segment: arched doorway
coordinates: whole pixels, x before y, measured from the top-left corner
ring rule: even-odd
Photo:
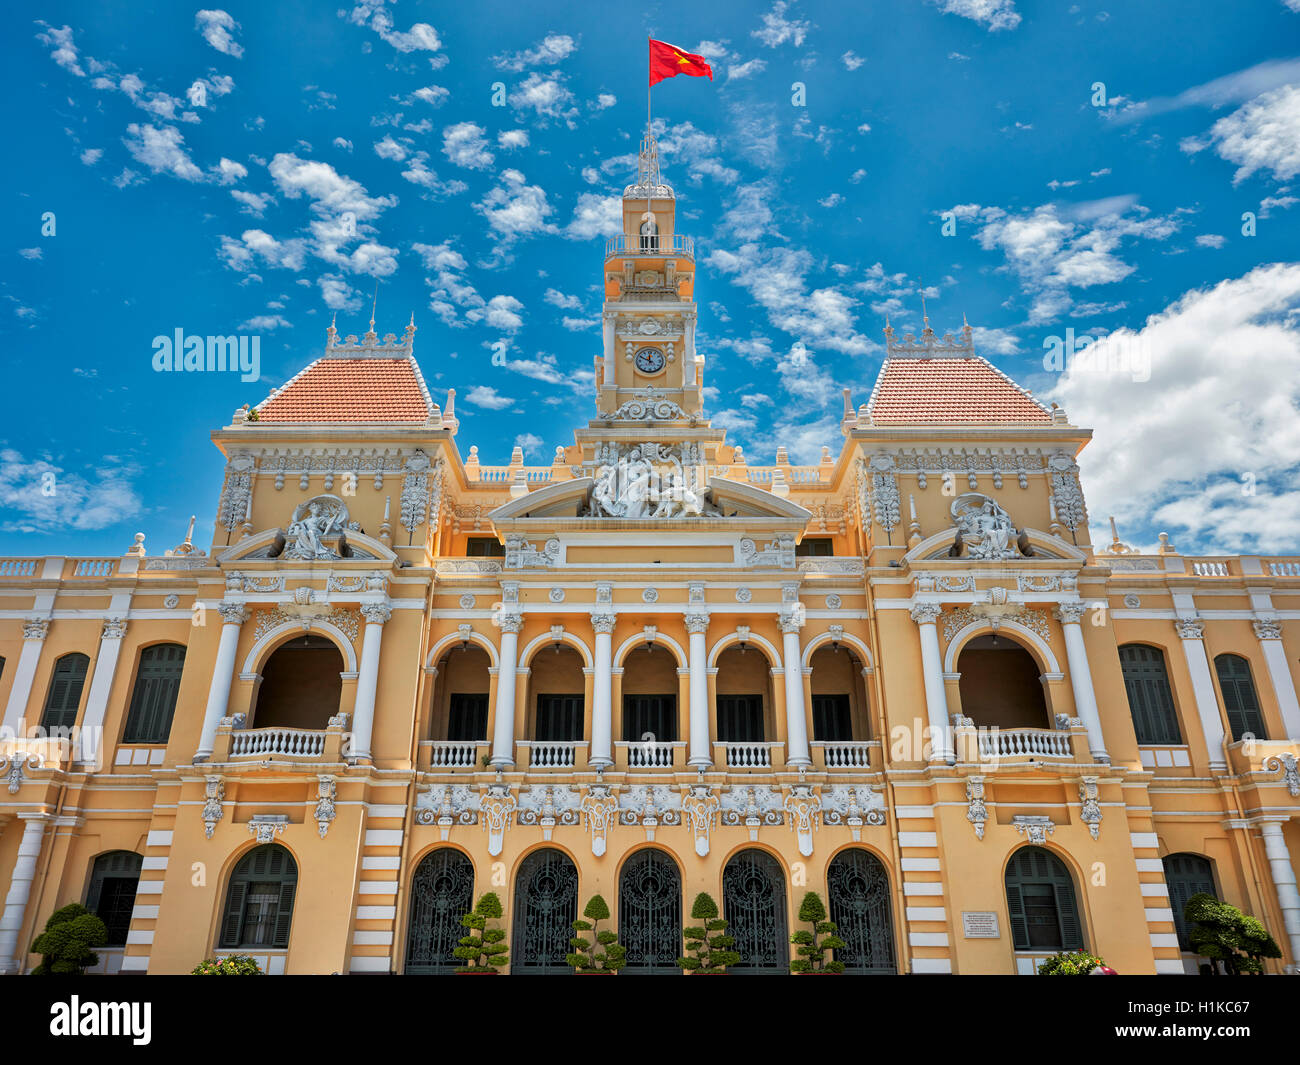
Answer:
[[[624,865],[620,879],[618,914],[619,941],[627,950],[625,973],[632,974],[681,974],[677,961],[682,951],[682,890],[680,874],[674,861],[662,851],[647,848],[635,852]]]
[[[219,947],[224,948],[284,948],[288,946],[298,872],[295,860],[286,848],[277,844],[267,844],[253,847],[237,864],[230,878],[220,931]]]
[[[740,852],[728,862],[723,875],[723,912],[729,926],[728,933],[736,939],[734,949],[741,955],[741,961],[729,970],[741,974],[789,974],[789,939],[786,914],[784,873],[779,863],[766,852],[752,849]]]
[[[277,727],[321,730],[327,727],[328,719],[338,713],[342,685],[341,674],[346,668],[343,657],[336,645],[325,636],[309,633],[283,643],[270,655],[262,669],[262,676],[249,728]]]
[[[461,923],[462,916],[473,909],[473,867],[469,858],[449,846],[432,851],[421,861],[412,880],[410,923],[408,931],[405,972],[409,974],[447,974],[461,965],[452,953],[461,938],[470,932]]]
[[[510,965],[512,974],[555,974],[572,973],[565,959],[573,932],[571,926],[577,915],[578,901],[578,874],[573,862],[562,852],[552,849],[543,849],[530,854],[521,865],[516,882],[515,902],[512,919],[513,931]]]
[[[1025,728],[1050,729],[1055,725],[1049,715],[1041,679],[1041,670],[1033,657],[1020,643],[999,632],[975,636],[963,646],[957,662],[962,713],[980,727],[1008,730]]]
[[[132,851],[112,851],[98,856],[94,862],[85,906],[104,922],[108,935],[105,945],[110,947],[125,946],[129,931],[143,857]]]
[[[431,740],[469,743],[487,740],[491,660],[482,647],[467,642],[448,651],[439,661],[431,726]]]
[[[851,649],[834,643],[816,648],[810,659],[811,679],[812,738],[815,742],[834,743],[866,740],[869,734],[869,715],[866,703],[861,661]]]
[[[827,884],[830,920],[838,925],[838,935],[847,945],[834,952],[835,959],[844,963],[848,974],[893,974],[897,972],[894,950],[889,878],[883,863],[874,855],[863,849],[853,848],[837,854],[828,867]]]
[[[1164,873],[1180,947],[1184,951],[1190,950],[1189,929],[1185,917],[1186,904],[1193,894],[1204,893],[1218,897],[1212,862],[1203,856],[1189,853],[1177,853],[1165,856],[1162,860]]]
[[[1005,885],[1014,949],[1048,952],[1080,949],[1085,946],[1073,880],[1065,864],[1054,854],[1042,847],[1026,846],[1017,851],[1008,864],[1005,875]]]

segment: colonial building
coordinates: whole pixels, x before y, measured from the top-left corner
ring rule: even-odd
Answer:
[[[270,973],[448,972],[461,914],[487,889],[503,898],[512,974],[563,972],[570,922],[594,893],[607,898],[633,972],[674,973],[691,901],[701,891],[719,899],[748,973],[785,973],[802,893],[821,893],[847,944],[838,954],[853,973],[1025,973],[1058,949],[1084,945],[1123,973],[1195,973],[1180,914],[1188,894],[1204,889],[1261,918],[1283,946],[1279,972],[1300,958],[1300,904],[1292,856],[1299,851],[1300,557],[1186,557],[1165,540],[1154,556],[1129,550],[1088,514],[1075,460],[1091,433],[1039,402],[976,353],[969,326],[956,335],[886,336],[887,358],[865,403],[845,395],[841,446],[813,465],[755,464],[710,421],[703,402],[706,360],[697,349],[696,256],[648,141],[624,201],[624,232],[604,248],[603,354],[595,361],[594,414],[547,466],[488,465],[459,446],[453,392],[435,403],[414,355],[414,322],[401,337],[329,335],[322,357],[211,436],[227,465],[210,547],[151,552],[142,535],[124,557],[0,559],[0,881],[0,968],[27,971],[32,941],[54,909],[78,900],[103,916],[111,937],[99,967],[110,973],[183,973],[213,954],[252,953]]]

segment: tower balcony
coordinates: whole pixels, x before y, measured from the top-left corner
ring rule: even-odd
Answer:
[[[606,238],[605,260],[629,258],[674,258],[695,261],[694,239],[690,236],[675,233],[660,235],[621,234]]]

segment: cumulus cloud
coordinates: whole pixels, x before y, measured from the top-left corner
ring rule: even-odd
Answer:
[[[373,145],[374,151],[379,157],[394,161],[400,161],[406,159],[407,149],[393,139],[391,135],[386,135],[383,139]]]
[[[464,397],[466,402],[485,409],[494,410],[504,409],[514,404],[514,397],[500,395],[493,386],[479,385],[471,389]]]
[[[455,165],[469,169],[485,169],[493,163],[494,155],[489,151],[484,129],[473,122],[465,121],[445,128],[443,134],[443,153]]]
[[[233,37],[233,31],[239,30],[239,24],[224,10],[214,10],[201,10],[196,13],[196,27],[209,45],[218,51],[236,58],[242,57],[244,49]]]
[[[1219,157],[1238,166],[1233,178],[1234,186],[1261,170],[1271,171],[1276,180],[1286,181],[1300,173],[1300,86],[1287,85],[1265,93],[1215,123],[1204,138],[1186,138],[1180,145],[1183,151],[1193,154],[1212,146]]]
[[[1021,17],[1015,8],[1014,0],[932,0],[943,13],[958,15],[986,26],[990,32],[1013,29],[1019,25]]]
[[[606,196],[585,192],[580,194],[572,219],[565,230],[565,236],[575,240],[590,240],[600,236],[612,236],[623,232],[622,209],[622,199],[618,196]]]
[[[1100,340],[1085,363],[1068,368],[1046,398],[1061,404],[1073,423],[1094,428],[1094,443],[1079,457],[1094,529],[1111,513],[1153,542],[1155,532],[1165,530],[1184,551],[1292,551],[1300,509],[1300,376],[1294,372],[1300,361],[1300,263],[1279,263],[1185,294],[1136,331],[1122,330]],[[1103,372],[1108,366],[1125,367],[1123,356],[1137,350],[1150,360],[1150,377],[1144,381],[1127,372]]]
[[[507,242],[545,232],[554,232],[554,226],[546,220],[554,211],[547,201],[546,193],[540,186],[528,184],[522,172],[512,168],[501,171],[500,182],[474,208],[486,218],[491,229],[501,238]]]
[[[52,49],[51,58],[62,68],[79,77],[86,77],[85,72],[80,65],[78,52],[73,39],[73,32],[70,26],[55,28],[42,21],[38,21],[37,25],[44,27],[43,31],[37,34],[37,39]]]
[[[395,31],[392,17],[385,7],[385,0],[360,0],[350,12],[340,10],[339,15],[346,17],[354,25],[367,26],[398,52],[405,53],[416,51],[438,51],[442,46],[438,33],[432,26],[426,23],[414,23],[408,31]]]
[[[577,41],[568,35],[550,34],[532,48],[524,51],[494,56],[492,62],[500,69],[518,73],[531,66],[555,65],[563,61],[577,49]]]
[[[155,173],[167,172],[182,180],[194,182],[203,181],[203,173],[189,156],[184,147],[184,138],[176,127],[166,126],[159,128],[149,124],[141,125],[133,123],[128,125],[123,142],[132,156],[139,162],[147,166]]]
[[[498,144],[502,149],[513,150],[528,147],[530,141],[528,131],[521,129],[501,131],[498,135]]]
[[[141,502],[133,483],[138,471],[135,467],[108,459],[93,463],[84,474],[69,470],[45,458],[29,459],[16,449],[0,448],[0,531],[23,533],[48,533],[108,528],[134,518],[141,512]],[[47,485],[54,485],[53,494],[43,488]]]
[[[571,120],[577,111],[573,104],[573,94],[562,84],[562,75],[558,73],[545,76],[534,70],[527,78],[512,89],[508,96],[510,106],[520,112],[531,112],[540,121],[551,119]]]
[[[770,49],[788,42],[792,43],[797,47],[802,45],[811,26],[807,21],[785,17],[790,5],[782,0],[777,0],[771,11],[762,16],[762,26],[750,34]]]
[[[103,155],[103,149],[91,148],[83,151],[80,156],[80,160],[84,165],[91,166],[95,165]]]

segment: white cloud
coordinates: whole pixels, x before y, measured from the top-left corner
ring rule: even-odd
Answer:
[[[132,482],[138,471],[133,467],[106,460],[87,465],[89,476],[70,471],[46,459],[27,460],[17,449],[0,448],[0,529],[6,532],[43,533],[101,529],[120,524],[137,516],[141,511],[141,502]],[[49,495],[42,486],[53,483],[55,491]]]
[[[545,302],[561,309],[579,309],[582,305],[582,301],[578,296],[565,294],[554,288],[548,288],[543,297]]]
[[[62,68],[79,77],[86,77],[85,72],[80,66],[78,53],[73,38],[73,32],[70,26],[55,28],[40,20],[36,23],[45,28],[43,32],[37,34],[37,39],[52,48],[51,58]]]
[[[329,164],[313,160],[304,160],[291,153],[279,153],[273,157],[269,167],[271,176],[286,197],[294,200],[305,195],[313,201],[312,208],[324,215],[351,213],[357,222],[377,217],[384,209],[397,203],[396,197],[371,197],[360,183],[338,172]]]
[[[485,169],[493,163],[494,157],[488,148],[484,129],[473,122],[466,121],[445,128],[443,134],[443,152],[451,162],[458,166],[470,169]]]
[[[353,145],[351,141],[341,137],[337,137],[332,142],[333,146],[350,153],[353,149]]]
[[[565,236],[575,240],[590,240],[600,236],[612,236],[621,233],[623,229],[621,197],[584,192],[579,195],[573,218],[565,230]]]
[[[238,326],[239,332],[266,332],[273,331],[279,328],[291,328],[292,324],[281,315],[259,315],[249,319]]]
[[[357,294],[340,275],[323,275],[316,280],[324,302],[328,308],[335,310],[355,310],[360,304],[360,300]]]
[[[417,89],[413,95],[433,107],[439,107],[450,97],[450,91],[444,87],[433,85]]]
[[[219,162],[217,169],[217,179],[219,184],[224,185],[232,184],[247,176],[248,172],[246,167],[235,161],[222,157]]]
[[[771,49],[790,41],[796,46],[801,46],[811,26],[808,22],[796,19],[786,19],[785,14],[790,6],[783,0],[777,0],[771,11],[762,16],[763,25],[757,30],[750,32],[752,36]]]
[[[498,135],[498,144],[502,149],[511,150],[528,147],[530,142],[528,132],[522,129],[502,130]]]
[[[1260,170],[1270,170],[1278,181],[1285,181],[1300,173],[1300,86],[1287,85],[1265,93],[1214,124],[1204,139],[1186,138],[1180,145],[1185,152],[1194,153],[1212,145],[1220,158],[1239,165],[1232,179],[1235,186]]]
[[[500,184],[491,190],[475,207],[486,219],[492,230],[507,241],[555,230],[545,219],[554,212],[547,201],[546,193],[540,186],[527,184],[525,176],[519,170],[507,169],[500,174]]]
[[[203,174],[184,149],[184,139],[177,128],[172,126],[157,127],[132,123],[127,128],[127,136],[123,138],[123,142],[132,156],[139,162],[147,166],[155,173],[167,172],[183,180],[195,182],[203,180]]]
[[[525,456],[537,453],[544,443],[543,439],[535,434],[529,433],[526,433],[515,436],[514,446],[521,448]]]
[[[728,67],[727,81],[747,78],[762,72],[766,67],[766,62],[760,58],[755,58],[743,64],[733,64]]]
[[[103,155],[103,149],[91,148],[82,152],[80,156],[80,160],[84,165],[91,166],[95,165]]]
[[[600,326],[600,319],[595,317],[589,318],[577,318],[566,316],[561,319],[561,325],[567,330],[571,332],[583,332],[595,329]]]
[[[534,71],[508,94],[508,103],[518,111],[532,111],[538,119],[571,119],[577,110],[573,106],[573,94],[561,83],[562,75],[558,73],[546,76]]]
[[[391,135],[386,135],[383,139],[373,145],[375,154],[382,158],[394,161],[403,161],[407,155],[407,149],[393,139]]]
[[[868,61],[864,58],[859,56],[851,50],[844,53],[841,57],[842,61],[847,69],[851,71],[857,70]]]
[[[218,51],[236,58],[242,57],[243,47],[235,41],[231,31],[239,29],[239,25],[226,11],[219,10],[201,10],[196,13],[196,27],[210,46]]]
[[[568,35],[550,34],[531,49],[511,54],[505,54],[493,57],[492,62],[500,69],[518,73],[531,66],[555,65],[563,61],[577,49],[577,41]]]
[[[339,11],[340,16],[346,16],[353,25],[368,26],[383,40],[399,52],[406,53],[414,51],[437,51],[443,46],[436,30],[428,23],[414,23],[408,31],[403,32],[394,30],[392,17],[385,8],[385,0],[360,0],[350,12]]]
[[[43,250],[40,246],[36,246],[29,248],[19,249],[18,254],[24,258],[30,260],[38,260],[42,258],[43,254]]]
[[[597,97],[596,108],[599,110],[605,110],[614,106],[617,104],[617,98],[614,94],[608,93],[599,93]]]
[[[1221,235],[1213,234],[1202,234],[1197,236],[1195,241],[1198,246],[1218,249],[1223,247],[1226,242],[1226,238]]]
[[[1170,531],[1174,542],[1186,552],[1216,550],[1269,552],[1294,549],[1300,513],[1300,416],[1300,376],[1294,372],[1300,361],[1300,263],[1271,264],[1208,288],[1187,292],[1138,331],[1121,330],[1097,344],[1089,369],[1069,368],[1047,398],[1062,405],[1073,423],[1094,428],[1095,439],[1080,457],[1094,530],[1112,513],[1125,524]],[[1145,352],[1150,361],[1150,380],[1134,380],[1131,374],[1098,372],[1097,368],[1130,351]],[[1242,489],[1251,482],[1255,487],[1253,496]]]
[[[259,259],[268,265],[298,271],[304,268],[307,250],[306,242],[300,238],[281,242],[261,229],[251,229],[243,232],[238,240],[222,235],[221,255],[229,268],[243,272],[252,268]]]
[[[476,406],[492,410],[499,410],[507,408],[515,403],[514,398],[499,394],[493,386],[479,385],[471,389],[465,396],[465,401]]]
[[[1017,28],[1022,18],[1015,9],[1014,0],[933,0],[945,14],[955,14],[987,26],[990,32]]]
[[[523,304],[515,298],[507,295],[497,295],[488,300],[484,307],[466,312],[466,317],[472,321],[482,321],[490,327],[505,332],[513,333],[523,326],[523,320],[517,312],[523,309]]]

